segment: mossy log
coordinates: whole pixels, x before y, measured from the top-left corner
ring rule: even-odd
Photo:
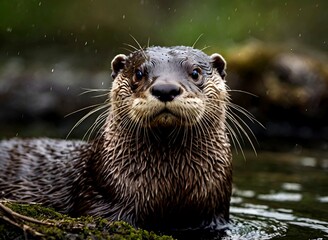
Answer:
[[[0,200],[0,239],[64,239],[138,239],[159,239],[168,240],[174,238],[167,236],[159,236],[154,233],[139,229],[136,229],[124,222],[110,222],[102,218],[88,216],[84,217],[74,218],[59,213],[52,209],[48,208],[32,203],[22,203],[5,200]]]

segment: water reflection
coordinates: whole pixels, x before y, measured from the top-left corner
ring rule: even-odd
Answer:
[[[328,180],[327,169],[325,162],[327,158],[324,151],[303,150],[297,153],[293,152],[287,153],[261,152],[257,158],[247,153],[247,162],[235,156],[235,188],[231,204],[231,218],[233,222],[224,239],[318,239],[316,240],[328,238],[328,199],[327,192],[328,188],[327,184]]]

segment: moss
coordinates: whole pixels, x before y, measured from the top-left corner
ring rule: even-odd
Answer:
[[[172,237],[166,236],[159,236],[152,232],[140,229],[136,229],[124,222],[109,222],[105,219],[97,217],[93,217],[89,216],[85,217],[73,218],[59,213],[50,208],[46,208],[36,204],[22,204],[5,201],[0,202],[0,240],[5,239],[27,239],[115,239],[137,239],[164,240],[173,239]]]

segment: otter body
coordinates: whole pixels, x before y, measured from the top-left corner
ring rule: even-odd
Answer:
[[[9,140],[0,142],[0,198],[30,201],[53,207],[62,212],[76,216],[88,214],[107,218],[111,220],[124,220],[135,226],[147,229],[163,231],[185,229],[217,229],[228,221],[232,179],[232,168],[230,146],[226,126],[226,115],[228,96],[224,79],[225,75],[225,62],[219,54],[209,56],[198,50],[188,47],[152,47],[134,52],[128,56],[117,55],[112,62],[113,85],[109,95],[110,110],[98,136],[92,142],[54,140],[46,139]]]

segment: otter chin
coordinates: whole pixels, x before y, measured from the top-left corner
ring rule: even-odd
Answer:
[[[225,80],[226,62],[220,54],[208,55],[201,51],[190,47],[180,46],[176,47],[151,47],[135,51],[128,55],[121,54],[116,56],[111,63],[113,82],[108,99],[109,104],[103,106],[109,108],[108,114],[96,138],[90,142],[43,139],[17,139],[0,141],[0,197],[3,198],[36,202],[53,207],[61,212],[75,216],[88,215],[101,216],[113,221],[118,220],[126,221],[134,226],[166,233],[189,230],[214,231],[221,229],[229,220],[229,211],[232,183],[232,160],[226,118],[229,100]]]

